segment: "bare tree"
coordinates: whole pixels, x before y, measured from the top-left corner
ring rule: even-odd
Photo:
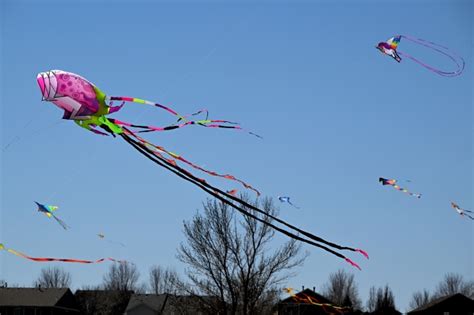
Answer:
[[[323,291],[323,295],[336,304],[342,306],[348,306],[354,309],[360,309],[362,305],[362,301],[360,299],[358,295],[358,289],[354,279],[354,274],[349,273],[341,269],[336,272],[331,274],[330,274],[328,282],[324,287]]]
[[[164,269],[160,266],[154,266],[150,269],[149,280],[149,284],[152,293],[157,294],[162,294],[166,293],[171,294],[178,294],[180,290],[179,289],[179,284],[180,282],[179,277],[176,271],[169,268]]]
[[[470,298],[474,298],[474,281],[465,281],[462,275],[457,274],[453,273],[447,273],[442,281],[438,285],[433,295],[433,299],[453,294],[460,293]]]
[[[53,267],[43,268],[38,279],[34,283],[34,287],[51,288],[68,288],[71,284],[71,277],[70,273],[65,271],[59,267],[55,266]]]
[[[372,286],[369,291],[369,298],[366,305],[368,313],[369,312],[373,312],[376,310],[377,304],[377,291],[375,287],[373,286]]]
[[[291,239],[280,247],[270,251],[268,247],[274,235],[274,231],[266,225],[262,224],[251,218],[244,216],[243,220],[237,221],[233,209],[222,203],[216,201],[208,200],[204,205],[204,213],[195,215],[191,222],[184,222],[184,232],[186,239],[186,244],[181,243],[178,253],[178,258],[183,262],[188,265],[187,276],[193,286],[192,290],[188,290],[190,294],[210,296],[212,301],[218,300],[210,306],[215,314],[249,314],[265,312],[265,307],[270,304],[267,298],[275,299],[274,291],[276,287],[292,275],[289,271],[294,267],[301,265],[306,256],[299,256],[300,245]],[[269,214],[276,215],[276,209],[271,199],[264,199],[261,203],[255,200],[254,205],[259,207]],[[253,210],[247,208],[245,210],[257,215]],[[269,218],[265,216],[263,220],[270,222]],[[249,198],[244,196],[245,201],[250,202]]]
[[[141,288],[138,283],[139,277],[139,271],[135,265],[127,262],[121,262],[112,264],[107,274],[103,278],[103,285],[104,289],[108,290],[129,291],[140,291]]]
[[[370,312],[381,312],[389,314],[394,312],[396,309],[394,296],[392,291],[387,284],[384,288],[380,288],[376,289],[375,287],[371,287],[369,293],[369,299],[367,303],[367,310]]]
[[[431,301],[431,297],[429,291],[425,289],[422,291],[418,291],[413,294],[410,302],[409,305],[411,309],[415,309],[426,305]]]

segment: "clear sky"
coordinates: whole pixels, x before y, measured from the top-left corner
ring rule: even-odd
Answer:
[[[0,239],[5,245],[34,256],[71,257],[89,259],[111,256],[135,262],[146,281],[151,265],[173,266],[182,274],[185,267],[176,260],[176,248],[184,239],[181,223],[194,215],[207,195],[146,159],[118,138],[96,136],[61,118],[62,112],[50,103],[42,102],[35,75],[54,68],[81,74],[109,95],[133,96],[167,104],[184,114],[206,107],[214,118],[233,120],[263,136],[264,141],[237,131],[191,128],[147,136],[152,140],[208,168],[233,174],[253,184],[267,196],[290,195],[301,211],[281,204],[280,215],[284,219],[335,242],[366,249],[370,255],[369,261],[352,254],[364,270],[359,272],[337,258],[319,249],[303,246],[311,255],[287,286],[321,288],[330,273],[340,268],[355,273],[362,299],[366,301],[370,286],[391,285],[399,308],[405,312],[412,292],[425,288],[432,290],[446,272],[457,272],[473,280],[473,222],[459,217],[450,207],[451,199],[468,209],[473,209],[473,71],[473,1],[404,1],[218,2],[74,1],[8,1],[1,1],[1,122],[2,144]],[[399,64],[374,49],[375,44],[396,34],[413,35],[448,46],[463,55],[467,66],[461,77],[443,78],[406,59]],[[12,283],[31,285],[44,264],[30,262],[4,252],[0,254],[0,278]],[[163,111],[132,104],[113,116],[126,121],[164,125],[174,120]],[[62,264],[73,276],[74,287],[100,283],[109,264],[95,265]],[[398,48],[448,70],[453,66],[450,61],[405,41]],[[72,228],[68,231],[36,212],[35,201],[61,206],[57,213]],[[412,180],[401,184],[424,195],[420,200],[378,184],[378,176]],[[126,244],[125,249],[99,240],[95,234],[101,232]],[[241,188],[231,182],[209,178],[211,182],[226,189]],[[279,236],[274,241],[275,246],[286,239]]]

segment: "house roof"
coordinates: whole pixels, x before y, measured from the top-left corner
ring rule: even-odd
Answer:
[[[122,314],[124,311],[134,291],[103,290],[77,290],[75,293],[75,298],[82,313],[89,314],[91,313],[96,314]]]
[[[52,307],[59,306],[58,303],[66,294],[72,295],[71,291],[67,288],[0,288],[0,306],[29,306],[48,307]]]
[[[129,291],[109,290],[76,290],[74,295],[78,298],[84,298],[97,297],[101,299],[102,300],[109,297],[114,297],[121,294],[128,295],[132,296],[133,292],[134,291]]]
[[[473,305],[474,304],[473,300],[460,293],[455,293],[457,294],[448,295],[434,300],[427,304],[413,310],[407,313],[409,314],[422,311],[425,311],[433,307],[438,304],[450,299],[460,299],[472,301]]]
[[[130,299],[126,309],[126,311],[128,311],[137,307],[141,305],[144,305],[155,311],[161,311],[166,303],[167,297],[169,295],[165,294],[158,295],[152,294],[134,294]]]

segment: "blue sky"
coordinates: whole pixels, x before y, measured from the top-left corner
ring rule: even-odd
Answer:
[[[204,107],[211,111],[211,117],[239,121],[245,127],[262,135],[264,140],[229,130],[191,128],[149,136],[151,140],[209,168],[234,174],[258,187],[266,196],[290,195],[302,210],[280,205],[280,217],[327,239],[368,250],[370,261],[352,255],[364,268],[361,273],[328,253],[306,246],[310,256],[287,285],[297,288],[303,285],[320,289],[330,273],[342,268],[355,273],[361,296],[365,302],[370,286],[391,285],[399,308],[405,311],[412,293],[422,288],[433,289],[446,272],[455,272],[473,280],[473,222],[461,218],[449,207],[451,199],[468,209],[473,209],[472,94],[473,3],[469,1],[402,1],[226,2],[157,2],[108,1],[42,2],[5,0],[1,4],[1,88],[2,146],[0,240],[10,247],[35,256],[91,258],[111,256],[136,262],[145,282],[151,265],[174,266],[181,274],[185,267],[176,260],[176,248],[183,240],[182,221],[191,219],[207,195],[147,160],[119,139],[97,136],[61,119],[62,113],[53,105],[42,101],[35,74],[54,68],[81,74],[110,95],[132,96],[164,103],[185,114]],[[451,47],[464,57],[467,66],[461,77],[443,78],[406,59],[399,64],[379,53],[373,46],[396,34],[413,35]],[[44,266],[4,253],[0,255],[0,277],[11,283],[30,285]],[[125,121],[163,125],[173,121],[164,111],[132,104],[113,116]],[[109,265],[61,265],[72,274],[74,286],[100,283]],[[419,200],[378,184],[378,176],[412,180],[408,187],[424,196]],[[33,201],[59,205],[58,215],[72,227],[68,231],[37,213]],[[404,41],[399,48],[449,70],[450,61]],[[99,241],[95,235],[101,232],[128,245],[124,248]],[[224,189],[240,188],[230,182],[208,179]],[[275,246],[286,240],[278,235]]]

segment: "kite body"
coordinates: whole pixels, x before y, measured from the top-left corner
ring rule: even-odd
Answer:
[[[55,206],[41,204],[35,201],[38,207],[37,211],[43,213],[49,218],[53,218],[66,230],[68,227],[64,221],[63,221],[53,214],[53,212],[57,210],[58,208],[59,207]]]
[[[390,38],[387,42],[381,42],[375,47],[378,49],[383,53],[391,57],[397,61],[397,62],[401,62],[401,58],[398,54],[396,50],[401,37],[399,36],[398,36]]]
[[[391,179],[379,178],[379,182],[381,182],[383,186],[388,185],[395,185],[397,181],[395,179]]]
[[[112,107],[105,104],[105,94],[98,88],[84,78],[76,74],[59,70],[51,70],[51,71],[40,73],[37,77],[37,81],[42,93],[43,100],[52,102],[64,111],[63,119],[78,120],[87,120],[94,116],[100,116],[115,112],[119,110],[122,106]]]
[[[37,74],[37,82],[41,90],[43,100],[51,102],[64,111],[63,119],[73,120],[80,126],[95,133],[103,135],[107,134],[97,130],[93,127],[99,126],[111,134],[118,134],[123,132],[120,127],[107,119],[105,115],[113,113],[119,110],[124,105],[118,106],[108,106],[106,103],[106,95],[98,88],[84,78],[76,74],[60,70],[53,70]]]
[[[410,59],[429,70],[441,76],[452,77],[460,75],[463,71],[465,66],[465,62],[463,58],[452,51],[448,48],[432,42],[423,39],[415,38],[405,35],[396,35],[385,42],[381,42],[375,47],[384,54],[390,56],[398,62],[402,61],[400,55]],[[441,70],[429,65],[410,55],[397,50],[399,44],[402,38],[418,45],[423,46],[447,57],[456,64],[457,68],[456,70],[450,72]]]

